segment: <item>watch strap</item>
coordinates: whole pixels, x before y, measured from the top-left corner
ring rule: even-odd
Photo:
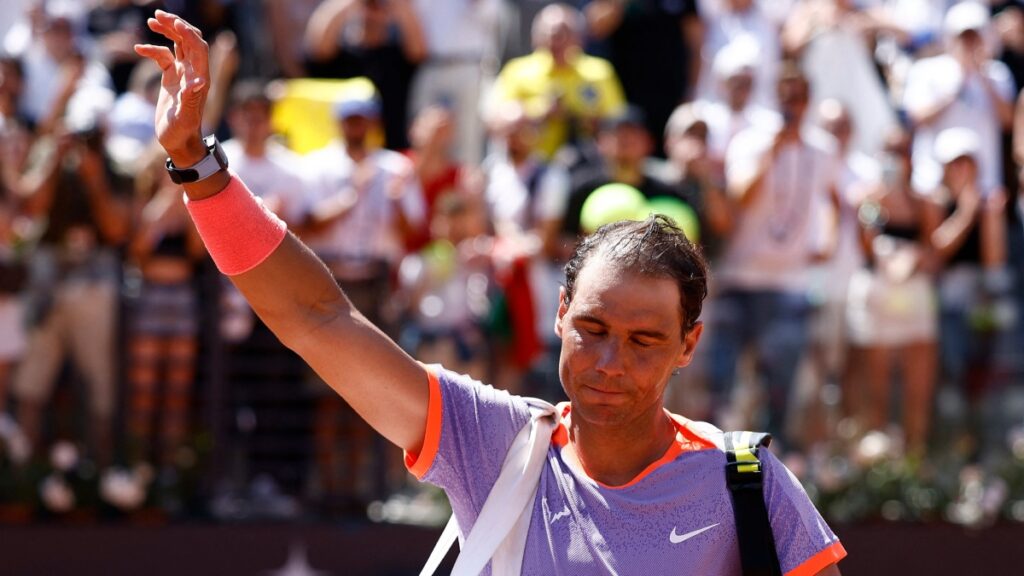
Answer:
[[[179,168],[174,165],[169,157],[166,161],[166,168],[172,180],[177,184],[198,182],[207,178],[228,167],[227,157],[215,136],[211,135],[203,139],[207,149],[207,155],[198,162],[189,167]]]

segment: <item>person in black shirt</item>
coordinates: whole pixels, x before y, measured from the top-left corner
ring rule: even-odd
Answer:
[[[691,99],[699,72],[702,28],[695,0],[590,0],[584,8],[590,34],[602,44],[602,54],[612,63],[625,91],[626,100],[637,104],[647,112],[646,126],[654,141],[654,154],[661,154],[663,143],[662,131],[674,108],[685,100]]]
[[[642,110],[634,106],[629,106],[620,114],[603,123],[597,141],[600,158],[597,162],[585,162],[572,169],[570,193],[562,233],[571,238],[581,235],[580,215],[584,202],[597,188],[610,183],[623,183],[635,187],[648,199],[661,196],[680,197],[678,190],[650,174],[648,167],[649,157],[653,150],[653,140],[646,127],[646,117]]]
[[[418,65],[426,56],[426,45],[420,25],[409,0],[327,0],[313,13],[306,31],[307,70],[312,77],[345,78],[364,76],[370,79],[380,93],[386,147],[395,150],[403,150],[409,147],[408,136],[408,106],[411,83]]]

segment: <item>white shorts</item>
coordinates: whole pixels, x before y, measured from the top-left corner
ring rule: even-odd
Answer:
[[[938,312],[936,292],[932,279],[928,275],[916,273],[904,281],[896,282],[871,270],[861,269],[851,278],[847,310],[847,320],[850,339],[854,344],[861,346],[900,346],[918,342],[936,341],[937,337]]]

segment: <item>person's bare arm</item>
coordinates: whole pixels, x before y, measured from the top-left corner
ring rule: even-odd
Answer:
[[[230,87],[239,66],[239,57],[236,35],[230,31],[223,31],[214,39],[211,48],[210,60],[211,78],[209,94],[203,112],[204,132],[214,132],[220,125],[228,103]]]
[[[110,244],[119,244],[127,240],[129,235],[129,218],[130,208],[127,203],[112,194],[111,182],[107,175],[103,152],[87,144],[78,143],[80,159],[78,171],[79,178],[87,194],[91,213],[103,238]]]
[[[682,39],[688,55],[688,78],[684,96],[688,100],[693,100],[696,96],[696,91],[701,74],[706,73],[703,69],[703,59],[701,53],[704,40],[705,31],[702,19],[696,15],[689,15],[681,19]]]
[[[980,218],[981,251],[982,263],[986,269],[1000,269],[1007,263],[1007,232],[1006,217],[1007,195],[1005,190],[1000,187],[990,193],[983,201]]]
[[[776,135],[771,146],[758,156],[755,166],[740,178],[728,182],[728,192],[735,201],[737,207],[741,210],[750,206],[756,198],[761,188],[765,176],[770,169],[782,147],[789,142],[798,141],[799,137],[798,129],[791,127],[783,127]]]
[[[322,262],[291,234],[266,260],[248,272],[230,277],[257,313],[286,346],[294,350],[377,431],[406,451],[418,452],[422,446],[428,407],[428,391],[426,371],[353,307]],[[176,16],[160,11],[149,22],[150,28],[175,42],[175,50],[149,45],[136,47],[139,53],[156,61],[164,71],[157,111],[157,137],[176,166],[190,166],[207,154],[200,137],[201,113],[209,86],[208,49],[198,30]],[[222,173],[184,188],[192,202],[215,195],[229,183],[230,175]]]
[[[940,224],[931,235],[931,244],[935,254],[941,262],[946,262],[957,252],[966,240],[971,229],[978,217],[982,201],[978,192],[973,190],[961,192],[962,196],[952,214],[942,220]],[[943,208],[939,205],[930,202],[927,209],[941,215]]]
[[[328,60],[337,55],[340,49],[339,42],[339,35],[344,25],[354,14],[359,7],[355,0],[325,0],[313,13],[309,20],[304,36],[305,49],[310,58],[316,61]]]
[[[1024,166],[1024,89],[1018,94],[1014,116],[1013,129],[1013,135],[1012,139],[1013,143],[1013,157],[1019,168]]]
[[[287,13],[289,0],[266,0],[265,5],[267,11],[274,56],[283,76],[287,78],[299,78],[305,75],[303,64],[292,51],[289,37],[300,32],[291,28]]]
[[[616,31],[622,22],[625,7],[625,3],[621,0],[595,0],[587,5],[584,11],[589,34],[598,40],[604,40]]]
[[[425,36],[418,15],[409,0],[392,0],[389,4],[392,15],[400,33],[400,40],[403,53],[408,60],[413,63],[419,63],[427,59],[428,53],[428,48]]]

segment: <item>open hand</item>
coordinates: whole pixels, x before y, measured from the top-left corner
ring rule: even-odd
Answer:
[[[193,165],[207,155],[201,132],[203,107],[210,87],[209,48],[198,29],[175,15],[157,9],[154,18],[150,18],[147,23],[150,29],[166,37],[174,43],[173,53],[168,47],[145,44],[135,45],[135,52],[156,62],[162,70],[162,82],[156,110],[156,137],[176,166],[184,167]]]

